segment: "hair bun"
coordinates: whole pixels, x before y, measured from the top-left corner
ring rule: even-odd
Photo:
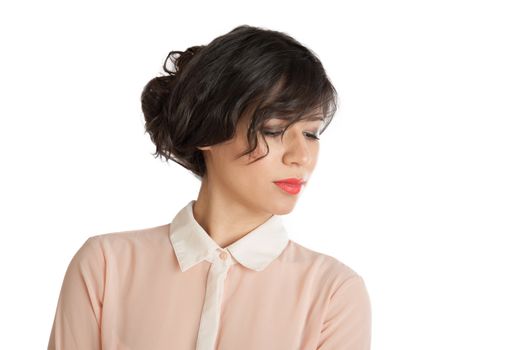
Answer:
[[[141,95],[141,102],[142,108],[146,121],[150,121],[152,120],[161,113],[163,107],[171,91],[178,80],[180,72],[184,68],[197,52],[199,52],[203,46],[193,46],[184,51],[170,51],[165,60],[163,66],[163,70],[170,75],[156,77],[150,80],[144,88]],[[169,60],[174,68],[170,70],[167,64]]]
[[[181,71],[193,57],[197,53],[200,51],[203,46],[193,46],[188,48],[184,51],[170,51],[165,60],[163,67],[164,71],[170,74],[170,75],[174,75]],[[169,59],[175,69],[173,70],[167,69],[167,64]],[[175,57],[176,53],[179,56]]]
[[[173,79],[169,76],[162,76],[160,77],[156,77],[150,80],[144,88],[141,95],[141,104],[143,113],[146,121],[149,122],[155,118],[160,113],[167,98],[171,90],[171,86],[173,85]]]

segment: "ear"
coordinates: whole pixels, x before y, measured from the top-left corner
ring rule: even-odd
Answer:
[[[212,146],[205,146],[203,147],[195,147],[198,149],[203,151],[204,150],[210,150]]]

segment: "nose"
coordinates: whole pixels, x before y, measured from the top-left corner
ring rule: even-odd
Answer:
[[[290,129],[289,137],[287,141],[285,141],[285,151],[283,157],[284,163],[289,164],[295,164],[303,166],[309,162],[311,158],[311,156],[307,142],[309,142],[305,137],[302,132],[298,132],[294,133]]]

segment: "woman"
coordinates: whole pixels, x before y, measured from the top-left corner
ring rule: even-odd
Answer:
[[[181,208],[169,224],[139,230],[108,233],[89,237],[73,258],[66,272],[47,349],[274,349],[340,349],[361,350],[370,349],[371,327],[370,300],[362,277],[337,259],[306,248],[288,238],[281,216],[291,212],[315,168],[319,149],[319,137],[329,124],[336,109],[336,92],[315,55],[291,37],[281,32],[243,25],[215,39],[206,46],[193,46],[184,51],[171,51],[163,67],[168,75],[154,78],[145,86],[141,98],[146,130],[156,146],[156,154],[179,163],[202,182],[198,197]],[[167,69],[170,61],[175,69]]]

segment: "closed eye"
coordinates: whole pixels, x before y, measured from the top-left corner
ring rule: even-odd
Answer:
[[[276,137],[282,134],[283,130],[276,131],[264,130],[263,129],[263,134],[267,136],[274,137]],[[308,137],[314,140],[318,140],[320,139],[316,134],[310,133],[305,133],[307,136]]]

